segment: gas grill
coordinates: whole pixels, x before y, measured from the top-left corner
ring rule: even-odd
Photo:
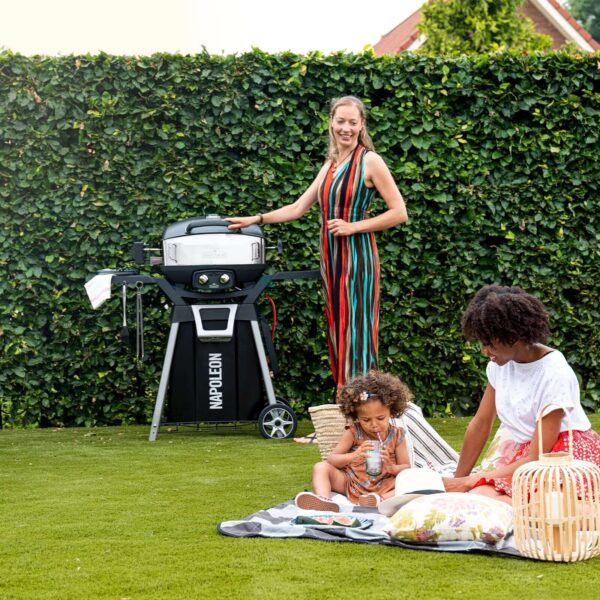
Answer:
[[[190,219],[178,222],[168,227],[164,233],[162,243],[162,271],[167,279],[172,282],[185,284],[200,290],[215,290],[235,288],[236,286],[256,282],[266,268],[265,257],[265,242],[262,230],[256,225],[235,232],[228,229],[229,222],[213,215],[200,219]]]
[[[301,271],[266,274],[266,245],[262,229],[255,225],[236,231],[228,229],[229,222],[216,215],[183,220],[166,227],[161,241],[160,256],[150,256],[150,265],[160,266],[163,277],[145,275],[125,269],[110,271],[113,285],[157,285],[172,303],[171,324],[149,437],[150,441],[155,441],[160,425],[190,425],[257,422],[261,435],[266,438],[283,439],[291,437],[297,428],[296,416],[286,399],[275,395],[271,375],[278,372],[275,350],[268,322],[259,314],[256,304],[266,288],[274,282],[291,279],[319,277],[319,271]],[[133,247],[134,262],[140,266],[146,263],[145,252],[154,250],[137,241]]]

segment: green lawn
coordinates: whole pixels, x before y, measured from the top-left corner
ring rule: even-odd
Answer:
[[[51,430],[5,430],[0,433],[0,599],[93,598],[127,599],[168,598],[387,598],[592,598],[600,580],[600,559],[566,565],[469,554],[437,553],[351,543],[328,543],[302,539],[235,539],[221,536],[215,527],[219,521],[239,518],[283,501],[310,485],[311,464],[319,458],[318,447],[263,440],[254,428],[231,431],[161,431],[155,444],[147,441],[149,427]],[[458,449],[467,419],[432,419],[433,426]],[[596,430],[600,425],[600,415],[592,416]],[[310,423],[302,422],[299,431],[309,431]]]

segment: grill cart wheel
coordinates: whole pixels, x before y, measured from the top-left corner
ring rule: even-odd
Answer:
[[[291,408],[285,404],[279,402],[272,405],[267,405],[261,412],[258,418],[258,425],[260,433],[264,438],[271,439],[284,439],[292,437],[296,431],[297,427],[297,419],[295,414]],[[281,402],[282,399],[278,398]]]

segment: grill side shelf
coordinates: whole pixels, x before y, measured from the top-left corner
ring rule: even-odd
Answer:
[[[157,285],[161,290],[169,299],[174,305],[186,305],[184,298],[191,293],[185,291],[170,284],[166,279],[143,275],[114,275],[112,279],[112,283],[117,285],[122,284],[136,284],[140,283],[146,285]]]
[[[246,292],[247,296],[246,300],[243,302],[254,303],[266,288],[274,281],[283,281],[292,279],[315,278],[320,277],[320,272],[315,270],[310,271],[292,271],[280,272],[270,275],[263,274],[256,284]]]
[[[243,298],[243,303],[254,303],[269,285],[274,281],[284,281],[294,279],[314,279],[320,277],[320,272],[316,270],[308,270],[304,271],[294,271],[280,272],[270,275],[263,274],[255,285],[245,289],[222,293],[212,293],[190,292],[169,283],[166,279],[144,275],[114,275],[111,282],[116,285],[123,284],[135,284],[154,285],[158,286],[168,299],[176,306],[187,306],[189,301],[206,300],[221,300],[237,298]]]

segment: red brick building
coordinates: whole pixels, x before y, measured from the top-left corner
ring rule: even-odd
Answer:
[[[569,42],[574,42],[581,50],[592,52],[600,49],[600,45],[572,16],[557,0],[526,0],[519,10],[532,20],[538,32],[550,36],[553,41],[553,49],[557,49]],[[386,54],[396,54],[405,50],[413,50],[419,47],[425,40],[418,30],[417,26],[420,20],[420,11],[417,10],[380,39],[374,46],[375,53],[379,55]]]

